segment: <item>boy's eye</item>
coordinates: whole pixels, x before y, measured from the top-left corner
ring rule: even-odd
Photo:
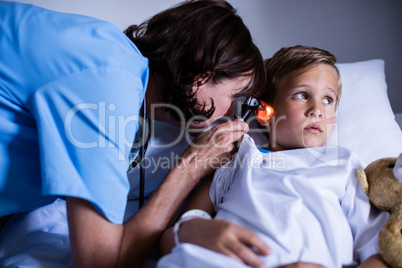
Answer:
[[[329,98],[324,98],[323,102],[326,104],[331,104],[333,102],[332,98],[331,98],[327,97]]]
[[[294,96],[294,98],[305,99],[307,99],[307,95],[304,93],[296,93]]]

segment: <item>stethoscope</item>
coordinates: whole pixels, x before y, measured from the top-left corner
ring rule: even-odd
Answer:
[[[146,113],[146,100],[144,96],[143,106],[142,104],[141,111],[143,116],[141,122],[141,136],[139,141],[140,145],[139,151],[135,159],[130,163],[127,173],[133,168],[139,165],[140,176],[139,193],[139,209],[143,206],[145,197],[144,195],[145,187],[145,167],[144,163],[145,159],[145,155],[148,147],[148,142],[151,136],[152,131],[151,124],[147,124]],[[241,120],[246,121],[249,116],[261,106],[261,104],[257,98],[249,97],[242,103],[241,107],[240,116],[236,116],[236,120]],[[131,153],[133,155],[136,151],[133,145]],[[137,145],[137,142],[133,143]],[[149,130],[147,134],[147,129]]]
[[[139,140],[140,146],[138,153],[135,159],[131,161],[128,168],[127,173],[132,169],[138,165],[139,165],[140,178],[139,189],[139,205],[138,210],[143,206],[145,197],[144,193],[145,191],[145,168],[144,166],[145,156],[148,146],[148,142],[151,136],[152,130],[152,124],[148,124],[146,117],[147,116],[146,111],[146,99],[144,95],[143,104],[141,108],[142,118],[140,126],[141,130],[141,135]],[[131,155],[135,154],[136,150],[134,145],[131,151]],[[134,144],[137,145],[137,141],[135,141]],[[147,134],[147,129],[149,130]]]

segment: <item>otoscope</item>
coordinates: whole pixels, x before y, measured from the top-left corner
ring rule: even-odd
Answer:
[[[257,99],[253,97],[249,97],[242,103],[241,107],[240,116],[236,116],[234,117],[238,120],[244,121],[246,122],[250,115],[254,112],[256,116],[257,121],[263,126],[267,126],[272,116],[274,111],[272,107],[263,101]],[[241,140],[238,141],[234,143],[234,144],[236,148],[240,147]]]
[[[273,114],[274,111],[272,107],[264,102],[265,101],[260,101],[257,99],[253,97],[249,97],[242,103],[241,108],[240,117],[237,117],[238,120],[241,120],[246,121],[252,113],[253,111],[256,115],[257,119],[258,122],[262,124],[263,121],[269,121],[269,120]]]
[[[255,98],[251,97],[249,97],[242,103],[241,107],[240,118],[244,121],[246,121],[251,114],[258,109],[261,105],[259,100]]]

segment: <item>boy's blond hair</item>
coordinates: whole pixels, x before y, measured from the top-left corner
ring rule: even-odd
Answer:
[[[273,57],[264,61],[267,78],[266,87],[263,98],[268,104],[272,105],[275,99],[278,87],[284,76],[289,73],[295,71],[302,73],[320,64],[327,64],[331,66],[336,70],[338,83],[338,94],[335,106],[336,108],[338,105],[341,93],[342,85],[340,73],[335,64],[336,62],[336,57],[328,51],[314,47],[297,45],[299,46],[285,47],[276,52]]]

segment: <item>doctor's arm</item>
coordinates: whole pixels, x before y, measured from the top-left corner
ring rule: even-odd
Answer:
[[[213,172],[215,166],[209,162],[218,159],[230,159],[233,148],[232,143],[241,138],[248,130],[248,126],[241,122],[227,122],[200,134],[194,139],[194,143],[201,146],[191,146],[186,149],[181,158],[168,173],[157,189],[153,193],[146,204],[135,214],[123,224],[113,224],[97,211],[89,201],[72,197],[66,197],[68,222],[69,226],[71,248],[75,267],[134,267],[139,265],[148,254],[156,243],[164,230],[168,227],[187,196],[202,178]]]

